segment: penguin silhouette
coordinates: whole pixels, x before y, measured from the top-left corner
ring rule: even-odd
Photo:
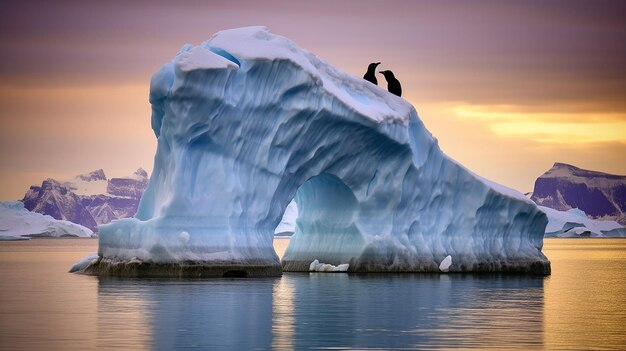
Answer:
[[[384,70],[386,71],[382,71],[378,72],[384,75],[386,80],[388,84],[387,89],[388,87],[388,91],[398,96],[401,96],[402,92],[401,84],[400,83],[395,77],[392,71],[388,70]]]
[[[367,71],[363,78],[368,81],[376,85],[377,85],[377,81],[375,69],[381,63],[379,62],[375,62],[369,64]]]

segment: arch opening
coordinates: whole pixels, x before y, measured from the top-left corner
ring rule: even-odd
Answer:
[[[299,187],[294,198],[297,208],[297,215],[295,222],[294,233],[282,259],[283,271],[308,271],[311,263],[316,259],[321,262],[336,265],[348,263],[360,255],[365,245],[365,241],[356,224],[359,214],[359,202],[350,188],[338,177],[329,173],[323,173],[309,179]]]

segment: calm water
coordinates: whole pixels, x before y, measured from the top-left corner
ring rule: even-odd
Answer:
[[[0,242],[0,348],[13,350],[58,349],[209,349],[447,349],[455,348],[500,349],[626,349],[626,239],[547,239],[544,250],[552,262],[552,277],[529,277],[407,274],[401,275],[293,274],[271,279],[220,279],[199,281],[115,280],[83,276],[65,273],[74,262],[96,249],[97,241],[92,239],[42,239],[26,242]],[[277,241],[277,250],[281,255],[288,240]]]

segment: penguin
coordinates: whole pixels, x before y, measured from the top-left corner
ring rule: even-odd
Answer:
[[[388,84],[388,91],[398,96],[401,96],[402,92],[401,84],[400,83],[395,77],[392,71],[388,70],[384,70],[386,71],[380,71],[379,73],[383,74]]]
[[[369,64],[367,71],[363,78],[368,81],[376,85],[377,85],[377,79],[375,73],[377,73],[375,71],[376,67],[382,62],[375,62]]]

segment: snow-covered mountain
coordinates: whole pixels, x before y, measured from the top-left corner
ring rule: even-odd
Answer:
[[[561,211],[566,211],[573,208],[577,208],[583,211],[593,219],[614,220],[626,226],[626,176],[615,175],[582,169],[568,164],[560,163],[555,163],[553,167],[542,175],[536,180],[534,189],[531,198],[536,204]]]
[[[22,202],[17,201],[15,202],[0,202],[0,240],[17,240],[30,237],[90,237],[93,233],[91,230],[83,226],[64,220],[56,220],[50,216],[28,211]]]
[[[23,198],[24,207],[31,211],[51,216],[56,219],[69,221],[82,225],[95,231],[98,225],[108,223],[115,219],[132,217],[136,211],[142,194],[148,184],[148,176],[146,171],[140,168],[130,177],[108,179],[102,169],[79,175],[70,180],[58,181],[50,178],[43,181],[41,186],[32,185]]]

